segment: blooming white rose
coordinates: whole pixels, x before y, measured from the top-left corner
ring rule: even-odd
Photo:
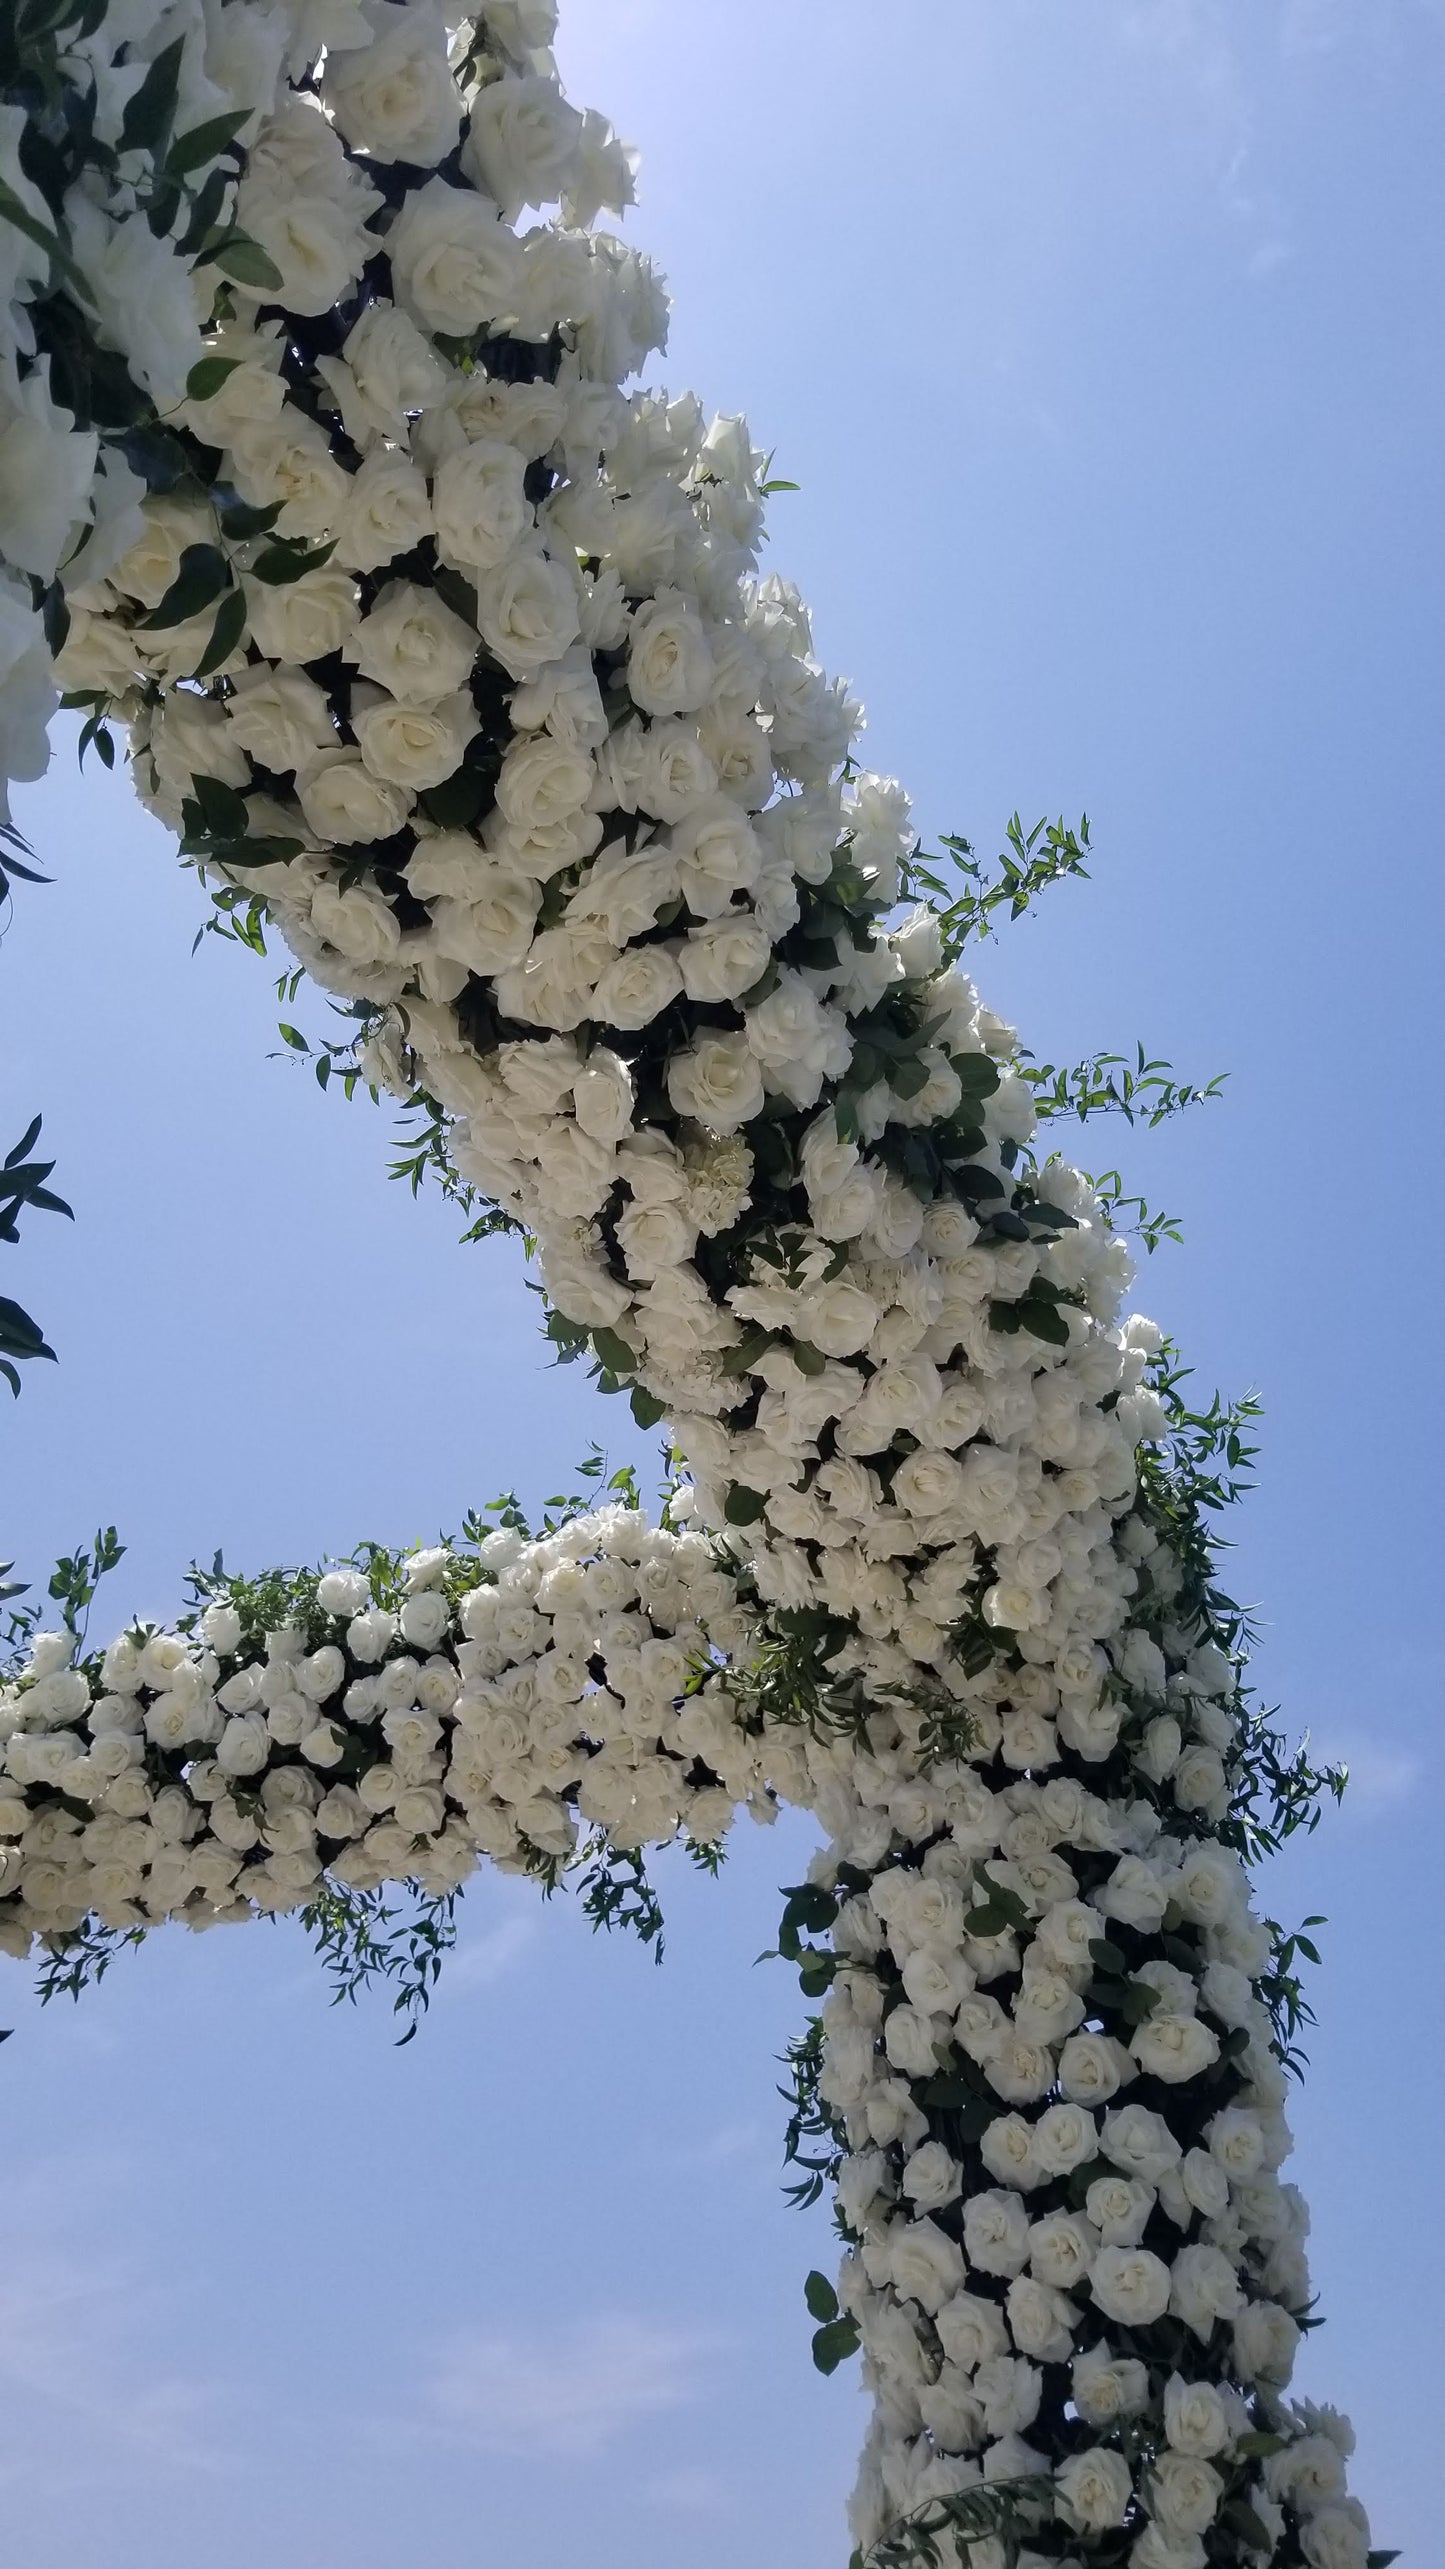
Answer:
[[[524,491],[525,461],[515,446],[499,438],[486,438],[453,451],[441,460],[434,479],[434,502],[437,533],[444,554],[465,567],[491,570],[506,561],[533,526],[534,513]]]
[[[360,671],[403,704],[433,705],[456,694],[469,678],[476,655],[476,637],[461,620],[431,592],[411,582],[391,581],[380,591],[372,607],[343,648]]]
[[[373,776],[416,794],[441,784],[461,767],[466,747],[479,728],[479,719],[470,693],[464,690],[433,704],[400,703],[387,696],[366,704],[359,688],[353,692],[351,723],[364,764]]]
[[[436,176],[409,193],[387,242],[396,294],[424,328],[448,337],[468,337],[478,329],[500,322],[515,309],[520,285],[520,251],[517,242],[487,199]]]
[[[464,167],[477,186],[496,199],[509,223],[527,206],[542,207],[557,201],[570,184],[583,138],[583,116],[565,100],[556,81],[536,72],[516,76],[509,74],[485,88],[472,102],[469,132],[461,154]]]
[[[920,2211],[930,2212],[941,2208],[957,2199],[962,2190],[963,2175],[960,2167],[941,2143],[929,2142],[911,2154],[905,2162],[901,2182],[902,2191]]]
[[[636,948],[617,957],[601,975],[593,996],[593,1012],[599,1023],[624,1031],[635,1031],[650,1023],[676,999],[683,987],[681,972],[674,957],[662,946]]]
[[[299,665],[322,659],[343,646],[359,622],[359,591],[349,571],[328,563],[287,584],[275,586],[245,581],[249,627],[261,651],[272,661]]]
[[[1197,2017],[1156,2010],[1137,2027],[1129,2047],[1143,2072],[1175,2085],[1193,2078],[1219,2060],[1220,2046],[1216,2034]]]
[[[581,630],[577,583],[564,564],[539,551],[523,550],[481,577],[477,585],[479,629],[490,651],[514,679],[531,679],[547,663],[560,659]]]
[[[381,568],[426,539],[433,531],[432,506],[423,477],[406,456],[380,446],[366,457],[350,485],[337,539],[336,559],[348,567],[364,571]]]
[[[937,2312],[961,2287],[965,2272],[964,2257],[955,2242],[929,2218],[895,2226],[889,2234],[889,2271],[895,2290],[930,2312]]]
[[[1171,2448],[1180,2453],[1206,2459],[1224,2450],[1233,2439],[1230,2418],[1220,2391],[1209,2382],[1188,2380],[1176,2373],[1166,2382],[1164,2394],[1164,2417],[1166,2437]]]
[[[1073,2530],[1086,2534],[1103,2532],[1124,2522],[1134,2492],[1128,2465],[1121,2455],[1100,2447],[1069,2455],[1056,2469],[1054,2483],[1057,2511]]]
[[[1029,2217],[1022,2197],[1011,2189],[985,2189],[965,2199],[963,2215],[964,2245],[969,2262],[983,2273],[1012,2277],[1021,2272],[1029,2257]]]
[[[635,608],[629,628],[627,686],[633,701],[643,713],[666,716],[694,711],[706,701],[714,682],[714,661],[699,610],[679,591],[662,588]]]
[[[280,509],[275,528],[282,535],[315,539],[327,536],[342,523],[350,500],[350,476],[336,460],[324,429],[290,406],[274,423],[253,425],[238,432],[230,450],[231,474],[241,495],[253,507]]]
[[[77,186],[64,202],[73,255],[89,287],[101,344],[120,350],[130,374],[164,410],[183,401],[187,374],[203,353],[188,265],[169,238],[156,236],[138,210],[114,219]]]
[[[1278,2304],[1267,2302],[1249,2302],[1238,2312],[1232,2328],[1235,2360],[1242,2379],[1281,2385],[1289,2381],[1301,2331],[1291,2314]]]
[[[1170,2270],[1159,2257],[1141,2247],[1100,2246],[1088,2279],[1093,2299],[1106,2316],[1130,2327],[1148,2326],[1161,2317],[1170,2304]]]
[[[347,297],[378,245],[351,206],[324,195],[288,195],[278,200],[253,183],[246,190],[246,230],[279,272],[280,284],[239,284],[241,298],[256,303],[281,303],[290,314],[317,317],[330,312]]]
[[[389,838],[403,825],[412,797],[399,786],[376,777],[364,763],[360,751],[339,746],[313,759],[296,777],[296,790],[305,818],[318,837],[331,846],[366,844]]]
[[[325,105],[348,144],[378,160],[430,167],[446,157],[458,140],[463,104],[449,65],[447,27],[443,12],[425,0],[363,0],[363,14],[371,33],[367,43],[327,54],[322,90]]]
[[[734,1133],[760,1113],[765,1100],[761,1071],[744,1034],[700,1034],[687,1050],[671,1055],[665,1076],[669,1098],[678,1113],[693,1118],[716,1133]]]
[[[254,665],[240,673],[223,707],[228,728],[241,748],[260,766],[282,774],[301,769],[324,750],[338,745],[325,692],[300,669]]]

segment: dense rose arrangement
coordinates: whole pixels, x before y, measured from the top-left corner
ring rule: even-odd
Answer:
[[[500,0],[454,30],[430,0],[265,10],[234,0],[204,24],[276,39],[221,158],[226,261],[192,296],[183,371],[154,395],[124,454],[146,489],[129,542],[74,559],[57,670],[99,739],[110,711],[128,723],[135,778],[249,943],[270,926],[359,1023],[345,1063],[419,1107],[445,1178],[536,1243],[554,1342],[669,1427],[690,1478],[661,1534],[621,1511],[498,1549],[281,1585],[262,1624],[239,1593],[212,1600],[193,1634],[134,1633],[92,1668],[44,1636],[6,1698],[6,1894],[17,1933],[58,1939],[303,1905],[324,1925],[396,1878],[444,1900],[476,1859],[565,1867],[580,1823],[605,1856],[681,1833],[706,1850],[736,1805],[814,1807],[830,1843],[786,1909],[782,1941],[823,2013],[797,2054],[793,2154],[837,2188],[843,2272],[809,2282],[825,2366],[861,2345],[876,2411],[852,2516],[859,2559],[1358,2569],[1379,2558],[1344,2480],[1348,2428],[1283,2396],[1310,2295],[1282,2110],[1298,2000],[1288,1954],[1251,1912],[1244,1860],[1298,1815],[1304,1788],[1248,1705],[1203,1526],[1226,1422],[1186,1419],[1152,1324],[1119,1318],[1129,1257],[1089,1179],[1034,1149],[1040,1081],[959,960],[992,895],[903,909],[920,879],[906,796],[853,762],[857,709],[819,667],[797,592],[758,571],[766,471],[742,423],[628,384],[665,339],[666,303],[648,262],[595,224],[631,197],[629,156],[556,82],[549,0]],[[1016,847],[1014,900],[1084,860],[1064,831]]]

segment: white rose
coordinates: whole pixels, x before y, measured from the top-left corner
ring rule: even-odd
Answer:
[[[392,6],[392,0],[366,0],[363,13],[372,32],[368,43],[327,54],[322,90],[324,102],[346,142],[375,159],[430,167],[446,157],[458,140],[463,104],[449,65],[447,27],[442,11],[420,0]]]
[[[489,650],[514,679],[532,678],[545,664],[561,658],[581,630],[577,583],[564,564],[538,551],[524,550],[493,570],[482,574],[477,587],[479,628]]]
[[[616,1221],[616,1234],[630,1277],[641,1280],[653,1279],[688,1259],[697,1239],[697,1226],[678,1203],[634,1205]]]
[[[914,1517],[928,1519],[954,1511],[958,1507],[963,1479],[962,1469],[953,1455],[932,1453],[921,1447],[900,1465],[893,1482],[893,1502]]]
[[[1104,2245],[1136,2246],[1143,2234],[1157,2199],[1154,2189],[1121,2173],[1098,2178],[1090,2185],[1085,2200],[1086,2216],[1099,2232]]]
[[[1262,2380],[1279,2386],[1289,2382],[1300,2333],[1298,2325],[1289,2312],[1275,2303],[1251,2302],[1238,2312],[1234,2322],[1233,2337],[1235,2357],[1239,2372],[1246,2381]]]
[[[497,803],[508,820],[521,830],[545,829],[567,821],[586,804],[594,773],[590,755],[573,745],[543,733],[512,744],[505,757],[497,784]]]
[[[1231,2422],[1219,2390],[1211,2383],[1187,2380],[1176,2373],[1170,2376],[1164,2390],[1164,2421],[1167,2440],[1173,2451],[1206,2459],[1224,2450],[1232,2440]]]
[[[465,338],[513,313],[520,285],[521,255],[517,242],[486,198],[434,176],[422,187],[409,193],[386,244],[397,295],[425,328],[451,338]]]
[[[299,669],[251,666],[239,675],[224,708],[227,724],[242,749],[261,767],[283,774],[303,768],[323,750],[337,745],[325,692]]]
[[[479,728],[479,719],[470,693],[463,690],[437,703],[423,705],[400,703],[388,697],[363,706],[358,689],[353,698],[351,724],[365,765],[373,776],[417,794],[445,782],[462,764],[466,747]]]
[[[734,1133],[762,1112],[764,1093],[761,1071],[743,1033],[715,1035],[704,1032],[689,1049],[671,1056],[665,1076],[669,1098],[678,1113],[692,1118],[718,1133]]]
[[[1127,2173],[1154,2184],[1181,2161],[1182,2148],[1161,2117],[1138,2105],[1129,2105],[1106,2116],[1101,2135],[1101,2153]]]
[[[241,430],[230,450],[231,472],[240,494],[251,506],[281,509],[275,525],[280,534],[315,539],[329,535],[343,520],[350,497],[350,476],[334,458],[324,429],[300,412],[290,408],[275,422]]]
[[[763,975],[771,958],[771,940],[766,929],[752,914],[726,912],[689,931],[678,949],[678,961],[688,998],[700,1003],[721,1004],[740,999]]]
[[[476,656],[476,637],[462,621],[431,592],[410,582],[392,581],[382,591],[346,647],[346,655],[358,669],[402,703],[429,705],[454,695],[468,681]]]
[[[1170,2299],[1170,2270],[1159,2257],[1140,2247],[1100,2246],[1088,2280],[1094,2300],[1106,2316],[1132,2328],[1150,2325],[1164,2315]]]
[[[960,2368],[971,2373],[983,2362],[1008,2351],[1008,2335],[997,2303],[963,2291],[944,2304],[935,2317],[935,2326],[946,2357]]]
[[[1063,2177],[1097,2154],[1097,2132],[1093,2116],[1076,2103],[1064,2103],[1047,2108],[1034,2128],[1034,2145],[1040,2166],[1050,2175]]]
[[[337,559],[348,567],[363,571],[378,569],[411,550],[433,532],[432,508],[424,479],[407,457],[382,446],[366,457],[351,483],[337,541]]]
[[[1196,2077],[1219,2059],[1220,2048],[1217,2036],[1195,2016],[1170,2014],[1158,2009],[1138,2026],[1129,2046],[1142,2071],[1173,2085]]]
[[[272,661],[303,665],[324,657],[341,648],[358,624],[359,591],[349,572],[330,563],[308,572],[295,582],[274,586],[249,581],[245,583],[249,627],[261,651]]]
[[[246,230],[279,270],[280,285],[240,285],[234,289],[246,302],[280,304],[295,315],[319,317],[343,301],[379,245],[349,207],[324,196],[292,196],[279,201],[266,201],[260,188],[247,189]]]
[[[895,2226],[888,2236],[890,2279],[899,2294],[931,2312],[937,2312],[962,2286],[965,2271],[964,2256],[954,2241],[929,2218]]]
[[[271,1751],[271,1743],[264,1720],[258,1714],[247,1714],[228,1719],[216,1748],[216,1763],[223,1773],[240,1777],[258,1774],[267,1765]]]
[[[1370,2547],[1368,2523],[1357,2501],[1350,2500],[1320,2510],[1305,2523],[1300,2532],[1301,2546],[1311,2569],[1367,2569]]]
[[[600,919],[613,942],[621,947],[651,930],[662,908],[677,895],[676,871],[664,850],[648,844],[630,852],[621,840],[602,849],[586,879],[569,903],[568,917]]]
[[[714,682],[714,660],[698,610],[678,590],[662,589],[639,605],[633,613],[629,633],[627,686],[634,703],[646,714],[669,715],[694,711],[706,701]]]
[[[1105,2340],[1074,2359],[1071,2372],[1073,2403],[1086,2423],[1096,2427],[1112,2426],[1121,2418],[1141,2413],[1149,2403],[1149,2377],[1145,2365],[1135,2359],[1115,2357]]]
[[[566,101],[557,82],[536,72],[494,81],[473,100],[469,132],[462,153],[463,166],[476,185],[496,199],[509,223],[527,206],[542,207],[556,202],[568,187],[583,137],[584,117]]]
[[[692,725],[679,720],[655,720],[645,736],[637,785],[639,807],[665,823],[675,823],[718,790],[718,771]]]
[[[684,988],[676,959],[662,946],[636,948],[619,956],[603,973],[594,992],[593,1013],[598,1022],[622,1031],[635,1031],[650,1023],[668,1007]]]
[[[1225,2485],[1208,2461],[1188,2452],[1175,2449],[1158,2456],[1149,2477],[1148,2500],[1153,2517],[1175,2537],[1198,2536],[1214,2522]]]
[[[745,814],[727,798],[719,794],[697,805],[672,829],[671,848],[684,901],[697,919],[717,919],[729,910],[736,895],[751,890],[758,880],[761,868],[762,848]]]
[[[1235,2268],[1223,2251],[1206,2243],[1193,2243],[1180,2249],[1173,2263],[1171,2289],[1171,2310],[1206,2344],[1217,2318],[1232,2317],[1240,2312],[1243,2296]]]
[[[323,753],[296,776],[296,791],[308,825],[323,842],[336,847],[372,843],[389,838],[404,824],[412,799],[400,787],[375,777],[364,764],[360,751],[340,747]]]
[[[465,446],[446,456],[436,470],[433,493],[437,533],[443,553],[465,567],[490,570],[505,562],[534,524],[534,513],[524,491],[525,461],[516,447],[495,437]]]
[[[406,440],[409,425],[418,413],[437,405],[447,390],[448,372],[408,315],[395,305],[380,299],[368,305],[345,339],[342,355],[354,387],[354,401],[372,432],[400,444]]]
[[[488,861],[472,844],[472,879],[465,899],[432,899],[431,908],[434,940],[439,954],[457,961],[478,974],[496,975],[522,962],[531,944],[541,895],[538,883]],[[409,882],[417,870],[415,857],[407,868]]]
[[[901,2182],[902,2192],[923,2212],[937,2210],[956,2200],[962,2191],[962,2169],[941,2143],[930,2142],[913,2152],[905,2162]]]
[[[965,2201],[963,2217],[964,2243],[969,2262],[983,2273],[1012,2277],[1022,2271],[1029,2257],[1029,2217],[1022,2197],[1011,2189],[985,2189]]]
[[[1073,2352],[1074,2334],[1080,2316],[1077,2307],[1065,2294],[1031,2277],[1017,2276],[1009,2285],[1006,2297],[1009,2328],[1015,2345],[1022,2353],[1042,2362],[1067,2361]]]
[[[350,1617],[363,1611],[370,1601],[370,1586],[365,1574],[356,1570],[339,1570],[323,1574],[317,1585],[317,1602],[323,1612],[330,1615]]]
[[[1094,2448],[1069,2456],[1056,2470],[1054,2481],[1057,2511],[1073,2530],[1083,2533],[1100,2533],[1124,2522],[1133,2494],[1131,2476],[1124,2457],[1105,2448]]]

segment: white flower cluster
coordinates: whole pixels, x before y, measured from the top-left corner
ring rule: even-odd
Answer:
[[[809,1889],[837,1925],[817,2107],[846,2144],[838,2192],[854,2245],[841,2284],[878,2404],[854,2520],[862,2551],[1017,2482],[1036,2560],[1365,2569],[1369,2534],[1343,2487],[1344,2428],[1282,2403],[1307,2285],[1266,1985],[1272,1956],[1226,1833],[1245,1769],[1232,1664],[1155,1502],[1167,1413],[1149,1373],[1159,1333],[1118,1313],[1130,1266],[1087,1179],[1030,1157],[1033,1092],[930,912],[895,915],[910,844],[907,798],[851,762],[858,711],[818,667],[797,593],[759,572],[761,465],[742,424],[625,384],[665,337],[666,305],[647,261],[592,225],[631,197],[631,162],[602,119],[572,109],[554,75],[550,0],[494,0],[454,43],[431,0],[364,0],[364,45],[302,12],[321,67],[247,129],[235,220],[254,250],[207,321],[207,372],[151,439],[140,535],[73,597],[62,677],[127,717],[140,790],[214,876],[258,898],[317,982],[373,1011],[367,1073],[438,1109],[452,1166],[536,1236],[556,1335],[673,1422],[701,1523],[731,1546],[762,1628],[742,1617],[706,1538],[567,1532],[509,1562],[448,1621],[445,1565],[392,1617],[316,1594],[336,1629],[285,1632],[231,1667],[224,1634],[117,1647],[99,1703],[75,1670],[42,1664],[11,1698],[10,1823],[22,1919],[42,1928],[295,1905],[320,1881],[454,1883],[479,1853],[566,1856],[579,1816],[616,1843],[719,1829],[735,1803],[815,1805],[833,1842]],[[684,1698],[688,1652],[704,1632],[717,1650],[808,1652],[852,1722],[749,1717],[720,1670]]]
[[[12,9],[0,36],[0,818],[7,816],[6,784],[43,775],[56,696],[50,640],[65,630],[60,593],[100,581],[141,537],[146,479],[127,457],[127,431],[181,402],[232,253],[223,237],[235,218],[234,158],[320,45],[369,45],[373,33],[357,0],[134,0],[99,12],[60,0],[45,10]],[[40,608],[52,590],[56,611],[47,623]]]
[[[629,1851],[677,1836],[714,1845],[742,1805],[768,1820],[779,1793],[807,1798],[797,1735],[742,1727],[723,1698],[722,1657],[748,1638],[735,1587],[702,1535],[659,1530],[620,1505],[579,1517],[537,1542],[498,1529],[467,1557],[439,1547],[408,1556],[394,1605],[380,1607],[366,1571],[331,1569],[307,1588],[298,1619],[261,1633],[228,1597],[209,1604],[192,1633],[139,1629],[118,1639],[92,1667],[77,1667],[69,1634],[40,1633],[15,1681],[0,1688],[0,1947],[24,1954],[35,1936],[64,1936],[91,1919],[112,1930],[177,1918],[194,1928],[302,1906],[328,1877],[357,1891],[409,1879],[435,1897],[461,1884],[483,1856],[513,1872],[574,1857],[582,1835]]]

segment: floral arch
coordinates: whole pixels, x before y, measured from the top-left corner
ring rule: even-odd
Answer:
[[[1119,1314],[1131,1269],[1105,1194],[1036,1141],[1048,1115],[1109,1102],[1109,1067],[1045,1078],[962,969],[967,944],[1087,858],[1087,832],[1019,830],[994,874],[958,842],[951,879],[920,859],[901,788],[856,766],[857,709],[817,665],[803,601],[759,567],[767,471],[742,425],[633,384],[667,333],[660,281],[599,219],[631,201],[631,156],[557,84],[551,0],[494,0],[468,16],[422,0],[20,0],[0,32],[0,770],[38,775],[58,685],[109,764],[120,719],[137,788],[209,888],[221,932],[256,946],[272,931],[355,1022],[317,1074],[390,1089],[423,1117],[419,1151],[477,1218],[535,1243],[551,1339],[670,1432],[677,1473],[656,1528],[626,1492],[543,1527],[474,1524],[456,1546],[202,1587],[193,1617],[80,1655],[72,1632],[37,1633],[0,1696],[0,1939],[77,1981],[149,1927],[301,1908],[342,1970],[391,1966],[372,1938],[384,1885],[416,1895],[401,1995],[424,1998],[457,1889],[479,1861],[581,1886],[596,1915],[653,1926],[644,1850],[682,1836],[705,1862],[740,1809],[811,1808],[828,1842],[785,1908],[781,1940],[819,2011],[796,2047],[791,2153],[836,2202],[842,2268],[807,2288],[824,2370],[860,2351],[875,2409],[850,2518],[857,2563],[1380,2569],[1346,2478],[1348,2425],[1286,2393],[1311,2294],[1283,2110],[1303,2007],[1294,1952],[1252,1909],[1249,1866],[1311,1812],[1323,1778],[1289,1755],[1244,1688],[1242,1618],[1218,1585],[1207,1528],[1243,1460],[1241,1413],[1190,1414],[1157,1329]]]

